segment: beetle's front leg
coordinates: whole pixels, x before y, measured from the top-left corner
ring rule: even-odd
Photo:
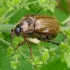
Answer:
[[[15,49],[14,47],[15,50],[19,48],[17,47],[21,47],[19,46],[22,45],[26,43],[27,41],[27,36],[22,37],[24,38],[24,41],[20,42],[19,43]]]
[[[12,40],[14,33],[14,29],[12,29],[10,35],[11,46],[13,47]]]
[[[13,49],[17,50],[19,48],[17,47],[21,47],[19,46],[24,44],[25,43],[26,43],[27,40],[25,40],[21,42],[20,41],[16,48]]]

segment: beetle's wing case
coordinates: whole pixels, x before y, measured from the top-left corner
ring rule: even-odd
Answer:
[[[42,17],[37,16],[36,18],[35,25],[35,32],[41,33],[52,34],[57,34],[59,30],[59,26],[57,20],[55,18],[46,16],[44,17],[40,16]]]

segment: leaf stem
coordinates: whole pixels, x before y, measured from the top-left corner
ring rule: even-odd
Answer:
[[[1,24],[0,27],[0,32],[10,32],[12,28],[16,27],[14,26],[16,25],[8,24]]]
[[[60,23],[64,24],[66,23],[70,20],[70,16],[62,22]]]
[[[9,45],[10,45],[10,43],[1,38],[0,37],[0,41],[1,41],[6,44]]]

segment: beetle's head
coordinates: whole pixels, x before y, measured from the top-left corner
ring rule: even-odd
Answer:
[[[22,29],[21,25],[17,25],[13,30],[12,28],[10,35],[11,44],[13,47],[12,42],[12,40],[14,36],[14,35],[19,36],[20,36],[21,33],[23,33],[23,29]]]
[[[23,31],[24,30],[20,27],[22,26],[16,26],[15,28],[11,30],[11,37],[15,36],[13,35],[20,36]]]
[[[21,20],[16,26],[15,28],[11,30],[11,33],[15,34],[17,36],[21,36],[19,35],[25,34],[29,27],[28,22],[25,20]]]
[[[17,25],[14,29],[14,34],[17,36],[21,36],[19,35],[23,32],[23,28],[19,25]]]
[[[34,24],[32,18],[28,18],[30,17],[20,20],[20,22],[18,23],[14,29],[14,32],[16,36],[23,35],[21,34],[25,34],[30,30],[28,29],[32,29]]]

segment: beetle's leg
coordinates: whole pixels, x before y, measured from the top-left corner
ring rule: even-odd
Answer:
[[[13,49],[17,50],[19,48],[17,47],[21,47],[19,46],[24,44],[25,43],[26,43],[27,40],[25,40],[21,42],[20,41],[16,48]]]
[[[14,34],[14,30],[12,28],[10,35],[11,46],[13,47],[12,43],[12,39]]]
[[[67,38],[67,37],[66,35],[60,43],[59,41],[59,44]]]
[[[19,43],[15,49],[14,47],[15,50],[19,48],[17,47],[20,47],[21,44],[22,46],[25,42],[26,44],[27,38],[27,36],[22,37],[24,38],[24,41],[20,42]]]
[[[59,45],[60,43],[49,40],[47,42],[53,43],[54,44]]]
[[[34,61],[32,50],[32,49],[29,42],[27,40],[27,44],[30,50],[30,55],[32,60]],[[36,68],[35,64],[34,67],[35,68]]]
[[[27,40],[27,44],[30,50],[30,54],[32,61],[33,59],[32,48],[31,47],[28,41]]]
[[[64,42],[64,38],[65,40],[67,36],[65,36],[62,41],[58,43],[59,42],[55,42],[50,40],[46,41],[57,45],[59,45],[63,40]]]
[[[57,43],[58,42],[54,42],[50,40],[48,40],[48,42],[58,45],[62,42],[63,41],[67,38],[67,36],[65,32],[60,28],[59,27],[59,31],[65,35],[65,36],[61,41],[61,42]]]

